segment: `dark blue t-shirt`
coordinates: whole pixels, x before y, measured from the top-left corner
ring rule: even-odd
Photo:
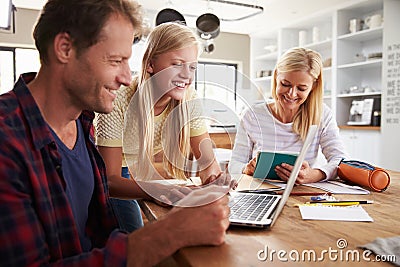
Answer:
[[[90,251],[92,247],[90,239],[85,235],[85,229],[88,217],[88,208],[93,194],[94,186],[94,176],[93,171],[85,142],[82,126],[79,120],[76,121],[78,131],[78,135],[76,143],[73,149],[71,150],[60,140],[53,130],[51,130],[53,135],[55,138],[62,160],[61,164],[62,166],[62,171],[66,185],[66,193],[71,206],[76,223],[83,251]]]

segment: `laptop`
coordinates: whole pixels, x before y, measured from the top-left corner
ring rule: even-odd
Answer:
[[[265,228],[272,227],[276,221],[287,201],[294,186],[297,177],[308,150],[314,138],[317,131],[317,125],[310,125],[306,138],[299,154],[295,162],[294,167],[290,175],[284,191],[282,195],[252,193],[236,192],[234,191],[230,192],[231,198],[229,204],[231,211],[229,220],[231,225],[235,225],[252,227]]]

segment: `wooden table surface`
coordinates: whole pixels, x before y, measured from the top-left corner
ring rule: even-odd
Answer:
[[[400,236],[400,172],[390,172],[391,178],[391,186],[383,193],[372,192],[368,195],[335,195],[336,199],[349,200],[373,200],[374,204],[362,205],[369,215],[373,218],[374,222],[319,221],[315,220],[302,220],[299,209],[293,205],[311,200],[309,196],[291,196],[276,223],[271,229],[255,229],[240,227],[230,227],[227,232],[225,245],[217,246],[201,246],[184,248],[175,253],[174,258],[179,266],[318,266],[393,266],[389,263],[376,261],[374,254],[367,256],[369,262],[363,259],[363,250],[356,247],[371,242],[375,239],[396,236]],[[165,214],[169,209],[157,205],[151,202],[143,202],[142,207],[149,220],[153,220]],[[323,192],[321,190],[297,185],[292,192],[307,191]],[[239,185],[241,189],[247,188],[252,177],[244,176]],[[316,252],[316,259],[308,260],[308,254]],[[296,256],[298,252],[300,256],[300,261],[291,260]],[[279,258],[277,253],[281,250],[283,254]],[[305,255],[306,260],[301,260],[301,254]],[[321,254],[325,250],[331,253]],[[317,260],[320,256],[324,260]],[[356,260],[359,254],[360,259]]]

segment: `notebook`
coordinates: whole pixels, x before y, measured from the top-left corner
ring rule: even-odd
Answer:
[[[291,173],[285,189],[282,195],[263,194],[255,193],[233,192],[230,193],[231,197],[229,204],[231,211],[229,220],[231,225],[236,225],[253,227],[264,228],[272,227],[275,223],[278,217],[286,203],[294,186],[297,177],[308,150],[315,136],[317,129],[317,125],[310,125],[306,138],[294,165],[294,167]]]
[[[285,163],[292,165],[294,165],[297,157],[297,153],[289,152],[284,152],[264,151],[260,151],[257,156],[256,167],[253,176],[255,178],[262,178],[262,179],[266,178],[274,180],[280,180],[280,179],[275,171],[275,167],[280,164]]]

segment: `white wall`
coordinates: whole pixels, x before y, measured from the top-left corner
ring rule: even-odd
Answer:
[[[0,46],[6,46],[33,47],[34,41],[32,36],[33,28],[40,13],[40,11],[36,10],[18,8],[15,14],[16,15],[15,22],[15,34],[5,33],[0,32]]]
[[[382,118],[381,124],[382,142],[381,157],[384,164],[382,167],[392,170],[400,171],[399,150],[400,152],[400,79],[400,36],[399,32],[400,18],[399,14],[400,6],[400,0],[385,0],[384,5],[384,27],[383,46],[384,50],[383,75],[382,83],[383,87]]]

